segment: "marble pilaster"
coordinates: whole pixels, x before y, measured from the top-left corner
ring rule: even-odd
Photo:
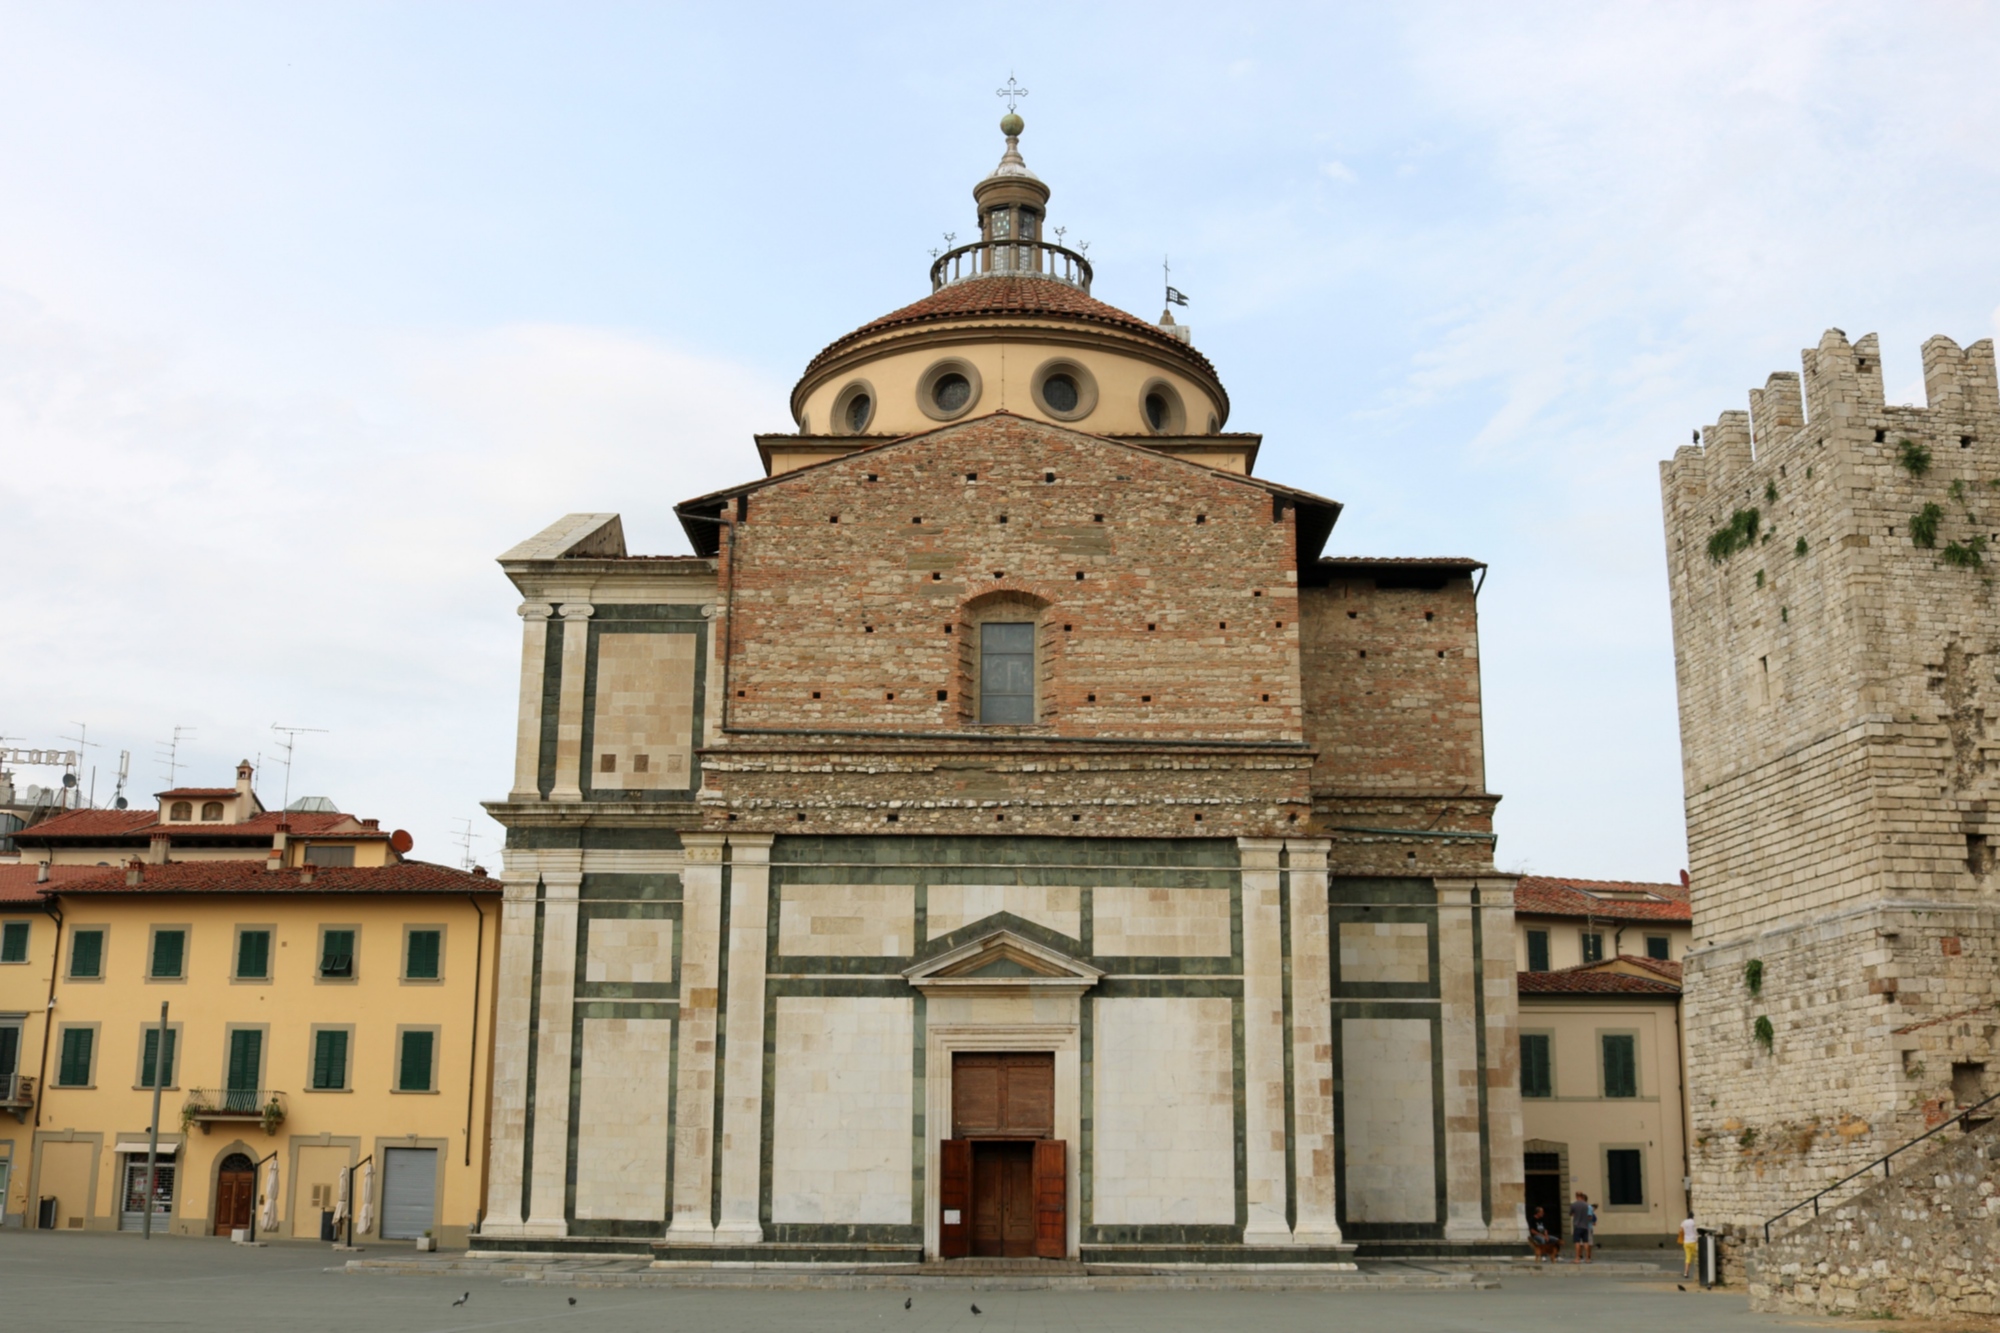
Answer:
[[[1293,1119],[1295,1153],[1293,1242],[1303,1245],[1330,1246],[1344,1243],[1337,1219],[1335,1129],[1333,1111],[1333,1038],[1331,1012],[1331,943],[1328,910],[1328,862],[1330,840],[1294,839],[1286,842],[1290,884],[1290,936],[1292,981]]]
[[[1243,1242],[1252,1245],[1283,1245],[1293,1241],[1286,1218],[1284,1045],[1286,1038],[1283,1009],[1284,960],[1281,930],[1279,867],[1282,840],[1238,839],[1242,888],[1244,1071],[1247,1212]]]

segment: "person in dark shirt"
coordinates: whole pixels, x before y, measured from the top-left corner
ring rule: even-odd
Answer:
[[[1530,1243],[1538,1263],[1553,1261],[1559,1257],[1560,1238],[1551,1233],[1545,1209],[1537,1207],[1530,1222]]]
[[[1574,1263],[1595,1262],[1592,1253],[1594,1234],[1594,1212],[1584,1192],[1578,1191],[1569,1209],[1575,1252]]]

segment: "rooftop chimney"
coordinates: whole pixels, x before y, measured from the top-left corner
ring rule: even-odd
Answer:
[[[47,883],[50,877],[49,861],[41,861],[37,865],[36,883]]]
[[[143,880],[142,864],[139,859],[135,857],[128,864],[126,876],[126,886],[139,886]]]
[[[155,829],[150,835],[147,858],[151,864],[165,864],[170,860],[171,833],[164,829]]]

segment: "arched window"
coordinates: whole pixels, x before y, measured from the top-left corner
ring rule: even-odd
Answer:
[[[193,819],[192,803],[186,801],[176,801],[171,804],[168,818],[173,821],[188,821]]]
[[[223,817],[223,804],[219,801],[208,801],[203,804],[201,815],[202,821],[220,821]]]
[[[1042,721],[1046,703],[1048,667],[1042,633],[1046,602],[1032,595],[1008,589],[975,598],[962,608],[960,620],[961,687],[961,719],[983,725],[1036,725]]]

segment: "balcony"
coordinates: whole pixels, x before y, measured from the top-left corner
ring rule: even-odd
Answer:
[[[935,261],[930,274],[934,292],[954,283],[985,276],[1008,275],[1039,277],[1060,281],[1088,294],[1094,274],[1085,256],[1062,246],[1039,240],[1008,239],[1004,240],[983,240],[948,251]]]
[[[257,1124],[266,1135],[273,1134],[286,1118],[285,1096],[281,1091],[263,1089],[189,1089],[181,1113],[183,1129],[197,1124],[206,1135],[216,1123],[240,1125]]]
[[[16,1073],[0,1079],[0,1111],[12,1111],[21,1123],[25,1123],[35,1101],[34,1092],[35,1080],[33,1076]]]

